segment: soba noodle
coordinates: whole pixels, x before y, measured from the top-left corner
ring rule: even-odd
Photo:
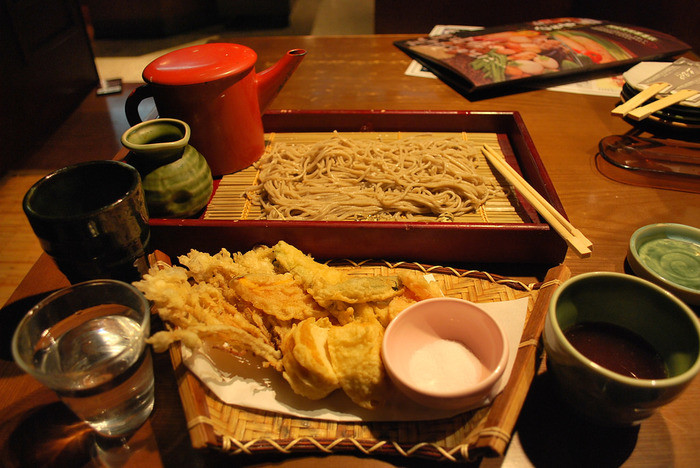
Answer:
[[[262,207],[263,219],[307,220],[403,220],[430,219],[451,220],[458,216],[473,212],[495,194],[496,180],[488,180],[476,173],[476,163],[479,147],[457,137],[439,138],[418,135],[390,141],[350,139],[335,133],[331,138],[310,145],[294,144],[272,144],[273,148],[261,158],[258,185],[248,189],[246,195]]]

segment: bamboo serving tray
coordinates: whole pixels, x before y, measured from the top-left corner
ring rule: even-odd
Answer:
[[[353,274],[388,275],[396,268],[408,268],[432,274],[446,295],[476,302],[493,302],[529,297],[526,322],[510,378],[506,386],[491,405],[442,420],[413,422],[339,422],[299,418],[224,404],[184,365],[179,345],[172,346],[170,351],[192,443],[195,448],[212,448],[226,453],[251,455],[303,453],[312,454],[358,454],[382,456],[415,457],[433,460],[458,461],[472,460],[479,457],[503,455],[512,435],[513,430],[541,357],[539,343],[550,298],[558,285],[569,277],[569,269],[562,265],[551,269],[541,283],[527,284],[507,278],[486,273],[412,263],[363,262],[329,262],[339,268],[350,270]]]
[[[235,250],[249,250],[259,243],[272,245],[282,239],[319,259],[348,258],[357,260],[375,258],[398,261],[408,258],[426,264],[473,264],[518,263],[555,265],[563,262],[568,245],[537,213],[534,208],[505,182],[484,160],[478,166],[489,175],[495,177],[505,189],[504,194],[488,202],[474,214],[452,221],[310,221],[257,219],[252,207],[246,205],[241,193],[254,183],[256,170],[252,167],[215,181],[216,190],[204,214],[197,219],[150,219],[153,246],[172,255],[182,255],[192,248],[204,250],[211,245],[233,245]],[[287,141],[308,143],[327,138],[334,131],[357,138],[374,138],[378,135],[393,139],[409,134],[461,135],[477,143],[486,143],[493,147],[555,208],[565,216],[564,210],[524,124],[517,112],[417,111],[295,111],[270,111],[262,117],[268,143]]]
[[[203,220],[227,220],[234,221],[259,219],[262,215],[261,207],[244,196],[245,190],[257,183],[257,175],[260,169],[255,165],[232,174],[224,175],[219,182],[216,190],[203,215]],[[457,216],[453,220],[440,222],[477,223],[521,223],[529,221],[530,217],[516,195],[498,173],[488,163],[485,157],[480,152],[477,156],[476,173],[488,180],[496,180],[501,190],[473,212]],[[486,144],[499,147],[498,134],[487,132],[431,132],[426,135],[422,132],[342,132],[341,136],[346,139],[359,141],[378,140],[389,142],[415,137],[438,140],[456,138],[472,143],[477,149]],[[327,140],[332,137],[333,132],[311,132],[273,133],[266,134],[266,151],[270,151],[274,145],[292,145],[296,144],[309,145]],[[439,222],[437,216],[424,216],[428,221]]]

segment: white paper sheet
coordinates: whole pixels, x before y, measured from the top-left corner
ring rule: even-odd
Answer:
[[[226,404],[305,418],[338,421],[385,421],[434,420],[453,416],[473,408],[440,411],[424,407],[413,402],[396,390],[396,396],[388,401],[385,407],[372,411],[361,408],[352,402],[340,389],[322,400],[312,401],[295,394],[280,373],[270,368],[265,368],[258,362],[248,358],[244,360],[219,350],[209,348],[193,352],[182,345],[183,362],[216,396]],[[495,395],[501,392],[509,379],[526,319],[528,297],[517,300],[477,304],[493,317],[505,331],[509,345],[509,360],[503,377]]]

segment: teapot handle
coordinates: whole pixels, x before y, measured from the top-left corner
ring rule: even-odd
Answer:
[[[149,85],[145,84],[133,90],[127,98],[125,105],[125,111],[127,120],[130,126],[143,122],[139,114],[139,105],[143,100],[153,96]]]

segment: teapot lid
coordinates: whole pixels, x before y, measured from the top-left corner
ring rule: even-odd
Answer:
[[[257,59],[257,54],[251,49],[242,45],[227,43],[212,43],[187,47],[170,52],[156,59],[146,66],[142,75],[146,82],[165,85],[182,85],[197,84],[246,73],[253,68]]]

